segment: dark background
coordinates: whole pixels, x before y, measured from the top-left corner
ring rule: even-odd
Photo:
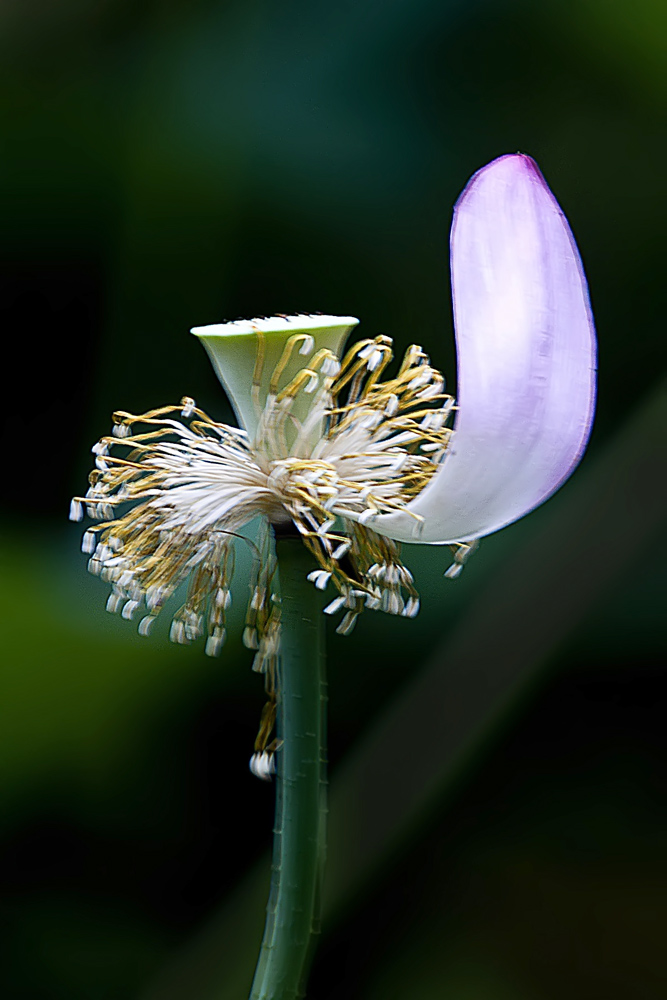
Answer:
[[[165,626],[147,641],[104,611],[105,587],[86,573],[77,526],[66,523],[69,497],[84,490],[91,444],[108,429],[112,409],[139,411],[192,394],[215,418],[230,419],[230,410],[191,327],[228,318],[299,310],[358,315],[363,335],[389,334],[400,350],[418,340],[455,384],[447,241],[453,203],[472,172],[501,153],[521,150],[534,155],[571,221],[587,270],[600,341],[599,409],[589,451],[572,481],[546,507],[484,543],[459,582],[444,581],[441,551],[406,551],[424,599],[416,622],[368,614],[350,639],[330,635],[332,826],[329,900],[309,998],[360,1000],[656,1000],[667,995],[665,872],[665,680],[660,642],[665,490],[657,459],[664,444],[665,90],[665,7],[656,1],[391,0],[336,3],[197,0],[7,0],[0,8],[0,302],[4,319],[2,550],[3,667],[0,673],[0,806],[3,994],[12,1000],[235,1000],[246,992],[261,926],[273,793],[246,771],[263,695],[237,634],[218,661],[165,642]],[[440,694],[418,686],[429,676]]]

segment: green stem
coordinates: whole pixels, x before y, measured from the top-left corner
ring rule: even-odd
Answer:
[[[319,913],[325,845],[326,794],[324,628],[320,594],[306,578],[313,565],[313,560],[300,538],[276,536],[276,543],[281,591],[281,650],[279,672],[278,734],[283,744],[277,754],[278,772],[272,881],[264,937],[251,993],[250,1000],[296,1000],[303,995],[313,935],[319,932]]]

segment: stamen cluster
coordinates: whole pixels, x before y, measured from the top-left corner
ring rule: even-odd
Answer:
[[[170,639],[186,644],[205,635],[207,655],[218,655],[224,645],[234,566],[234,544],[244,526],[260,515],[265,527],[258,544],[243,642],[256,652],[254,668],[266,674],[271,704],[279,642],[280,605],[269,524],[293,523],[318,563],[309,578],[321,591],[331,584],[338,593],[324,610],[328,614],[344,613],[336,631],[348,635],[364,607],[413,618],[420,606],[410,571],[401,562],[399,544],[372,530],[375,515],[402,509],[427,485],[450,445],[454,399],[444,392],[444,381],[419,346],[410,347],[395,377],[381,380],[393,356],[390,339],[382,336],[356,344],[341,361],[328,350],[313,352],[313,337],[299,333],[288,340],[282,357],[272,375],[266,400],[260,401],[263,354],[261,337],[253,385],[259,427],[252,441],[244,430],[216,422],[185,396],[178,407],[168,406],[137,416],[120,410],[113,415],[113,435],[101,439],[93,448],[96,459],[86,496],[73,499],[70,517],[79,521],[85,512],[100,523],[86,530],[81,547],[89,556],[88,569],[112,585],[106,608],[129,620],[140,614],[139,633],[148,635],[155,619],[177,588],[187,580],[186,600],[173,616]],[[286,385],[280,386],[283,371],[296,349],[310,360]],[[471,547],[458,544],[450,576],[457,574]],[[267,738],[258,741],[258,751],[263,752],[274,721],[270,710],[263,723]],[[307,418],[298,421],[293,411],[308,396]]]

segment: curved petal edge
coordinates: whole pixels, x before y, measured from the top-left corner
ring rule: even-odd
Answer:
[[[458,367],[458,417],[450,450],[430,485],[409,505],[409,511],[380,516],[372,521],[373,529],[398,540],[438,544],[475,539],[504,527],[544,502],[569,476],[583,455],[593,420],[596,380],[596,347],[594,327],[583,266],[569,225],[535,162],[524,154],[502,156],[475,173],[455,206],[451,238],[451,266]]]

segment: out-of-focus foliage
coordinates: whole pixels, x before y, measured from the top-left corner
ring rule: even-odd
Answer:
[[[14,1000],[99,1000],[146,995],[267,848],[272,824],[271,792],[246,773],[263,690],[236,638],[219,662],[166,643],[164,628],[148,641],[104,613],[105,587],[86,575],[77,526],[66,527],[68,496],[80,490],[90,465],[89,446],[108,426],[113,408],[141,409],[190,395],[221,420],[231,414],[190,326],[236,316],[303,309],[359,315],[365,331],[423,343],[455,384],[446,252],[451,206],[472,171],[495,156],[518,148],[535,156],[572,222],[586,264],[600,337],[600,406],[592,445],[581,474],[652,390],[663,366],[662,250],[666,226],[663,44],[667,13],[655,0],[526,3],[518,0],[395,0],[338,4],[149,0],[12,0],[0,7],[0,268],[5,336],[2,565],[3,660],[0,672],[0,791],[4,993]],[[658,998],[665,969],[659,931],[666,923],[658,848],[667,820],[659,795],[664,678],[658,673],[660,534],[638,546],[621,514],[616,556],[624,571],[548,658],[552,680],[508,718],[504,734],[459,777],[459,791],[432,808],[382,863],[324,936],[311,997],[512,1000]],[[396,705],[431,653],[451,632],[575,487],[574,481],[542,511],[484,543],[459,583],[443,581],[440,551],[409,553],[425,601],[415,623],[367,615],[351,639],[330,638],[332,780],[386,705]]]

